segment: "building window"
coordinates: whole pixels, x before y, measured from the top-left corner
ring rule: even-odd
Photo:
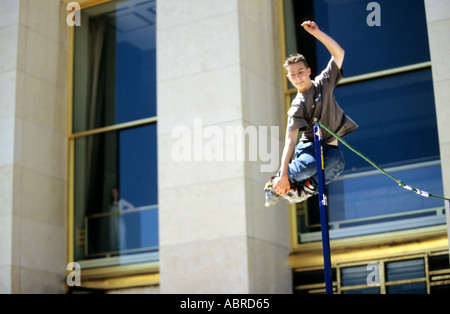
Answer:
[[[333,277],[333,285],[334,293],[345,294],[448,294],[450,287],[448,280],[450,271],[448,251],[438,251],[434,252],[428,252],[423,254],[381,259],[370,261],[355,262],[347,264],[339,264],[332,269]],[[294,294],[317,294],[325,293],[325,287],[323,269],[319,270],[303,271],[294,271],[293,276],[294,290]]]
[[[380,1],[381,26],[368,26],[367,18],[371,11],[367,9],[367,3],[356,0],[337,2],[321,0],[302,1],[284,0],[286,55],[297,51],[306,55],[312,70],[312,78],[324,69],[330,58],[329,52],[300,26],[302,20],[314,19],[321,29],[337,41],[347,51],[343,66],[345,78],[335,90],[336,99],[343,109],[360,127],[346,138],[347,142],[405,183],[436,195],[443,195],[441,166],[425,11],[423,0]],[[327,187],[331,239],[341,238],[445,224],[444,201],[422,197],[398,188],[396,183],[376,170],[368,163],[340,143],[346,162],[346,167],[341,176]],[[306,203],[297,205],[297,243],[320,241],[320,217],[317,197],[311,197]],[[292,100],[297,91],[289,85],[287,93]]]
[[[70,138],[71,177],[70,202],[73,227],[73,246],[73,260],[80,263],[82,268],[117,265],[158,260],[158,206],[156,98],[156,0],[128,0],[111,2],[81,10],[82,26],[74,28],[73,87],[72,126]]]

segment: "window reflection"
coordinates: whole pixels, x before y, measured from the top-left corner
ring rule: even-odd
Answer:
[[[313,0],[315,19],[323,30],[338,42],[347,51],[343,67],[346,78],[352,76],[414,64],[430,60],[428,36],[427,32],[424,0],[398,0],[394,1],[384,0],[375,1],[380,5],[381,13],[381,26],[370,27],[365,20],[371,11],[366,9],[369,1],[351,0],[343,1]],[[317,53],[318,69],[323,69],[329,61],[329,52],[322,46],[318,45]]]
[[[96,266],[118,264],[123,262],[113,257],[126,257],[129,262],[157,260],[158,242],[157,144],[156,107],[156,0],[128,0],[110,2],[82,10],[82,27],[75,28],[74,56],[73,117],[73,173],[74,257],[76,261],[93,260],[88,265]]]
[[[75,49],[74,84],[74,113],[73,128],[75,133],[112,125],[156,116],[156,0],[132,0],[119,2],[113,6],[106,6],[108,12],[103,12],[96,7],[83,11],[83,16],[90,16],[86,22],[87,27],[80,27],[75,30],[76,45]],[[92,9],[92,15],[89,14]]]
[[[359,124],[358,130],[345,138],[346,141],[383,168],[439,159],[440,157],[434,96],[431,69],[417,71],[336,87],[335,92],[337,101],[343,106],[346,113]],[[343,174],[374,169],[366,161],[343,145],[341,145],[345,157],[346,167]]]
[[[422,0],[381,1],[382,19],[381,26],[371,27],[366,24],[367,4],[356,0],[341,1],[314,0],[302,1],[284,0],[286,55],[296,52],[304,54],[310,62],[313,77],[321,71],[329,60],[330,54],[324,45],[315,46],[315,39],[298,27],[295,21],[314,19],[323,31],[335,39],[347,51],[343,67],[345,78],[354,77],[354,81],[339,85],[335,90],[336,99],[341,107],[359,126],[358,130],[344,139],[382,168],[399,172],[395,175],[404,183],[437,195],[442,195],[442,175],[431,69],[427,67],[430,57],[424,4]],[[340,143],[345,159],[345,168],[341,176],[327,187],[331,239],[342,238],[445,224],[444,201],[422,197],[397,188],[395,182],[379,173],[375,175],[371,171],[375,170],[371,164]],[[298,242],[320,241],[320,217],[317,197],[312,197],[302,204],[297,204],[297,234]],[[289,84],[291,100],[297,91]],[[418,70],[407,70],[405,66],[413,66]],[[379,74],[386,69],[391,75]]]
[[[84,251],[78,247],[78,256],[82,257],[105,256],[115,255],[126,252],[154,249],[158,245],[157,210],[157,184],[156,141],[156,124],[141,127],[80,138],[75,140],[75,212],[75,222],[79,229],[86,229],[86,246]]]

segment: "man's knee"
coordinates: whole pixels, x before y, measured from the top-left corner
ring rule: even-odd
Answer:
[[[345,167],[345,161],[342,152],[339,150],[334,150],[331,152],[329,152],[325,161],[325,179],[327,183],[331,181],[341,174]]]
[[[300,182],[305,180],[313,176],[317,173],[317,168],[316,164],[315,159],[308,155],[303,155],[296,159],[292,160],[289,166],[289,177],[294,181]]]

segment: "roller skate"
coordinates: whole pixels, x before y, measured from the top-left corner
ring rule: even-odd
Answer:
[[[281,196],[273,189],[274,183],[275,178],[277,178],[278,174],[275,176],[270,176],[267,180],[264,188],[265,194],[265,206],[268,207],[277,203],[282,198],[287,200],[291,204],[298,203],[302,202],[316,193],[316,190],[308,180],[298,183],[291,183],[291,190],[287,193]]]

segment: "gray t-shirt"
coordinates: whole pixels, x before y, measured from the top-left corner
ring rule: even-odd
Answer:
[[[303,132],[300,142],[314,142],[314,119],[316,118],[331,130],[341,137],[343,137],[354,131],[359,126],[347,116],[344,113],[336,101],[333,92],[334,88],[342,78],[342,72],[332,58],[323,72],[312,81],[312,87],[307,91],[303,93],[299,92],[291,104],[288,114],[288,130],[292,131],[298,129]],[[322,129],[322,141],[326,144],[334,140],[334,136]]]

